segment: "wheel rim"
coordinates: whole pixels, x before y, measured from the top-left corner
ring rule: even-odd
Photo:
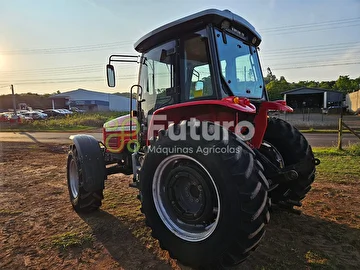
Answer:
[[[201,241],[209,237],[216,230],[220,215],[220,199],[218,190],[213,179],[210,174],[203,165],[193,158],[185,155],[174,155],[166,158],[160,163],[155,172],[153,180],[152,188],[154,203],[160,218],[168,229],[181,239],[193,242]]]
[[[261,146],[261,150],[265,150],[264,151],[263,153],[274,161],[276,161],[276,165],[281,169],[285,167],[285,163],[283,158],[279,151],[270,143],[264,140]]]
[[[75,198],[78,196],[79,190],[79,183],[78,170],[77,166],[76,161],[72,158],[69,165],[69,178],[70,190],[73,198]]]

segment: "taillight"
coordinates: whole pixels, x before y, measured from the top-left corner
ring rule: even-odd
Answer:
[[[108,147],[112,148],[116,148],[118,145],[118,137],[113,137],[109,139],[108,143]]]

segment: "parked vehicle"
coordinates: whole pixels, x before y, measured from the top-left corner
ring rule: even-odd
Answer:
[[[20,118],[20,122],[31,122],[35,120],[32,116],[27,115],[23,114],[17,114],[17,118],[18,117]],[[15,116],[16,115],[12,116],[15,117]]]
[[[183,264],[196,269],[221,269],[242,263],[253,252],[262,240],[270,219],[271,202],[293,213],[298,213],[294,206],[300,207],[315,178],[315,166],[319,163],[305,137],[285,120],[268,117],[268,110],[293,112],[285,101],[269,101],[258,56],[258,48],[262,39],[252,25],[239,16],[227,10],[223,11],[211,9],[200,12],[165,25],[149,33],[134,44],[139,56],[111,55],[107,67],[108,86],[115,87],[115,70],[112,63],[137,62],[140,68],[138,83],[130,88],[130,97],[137,90],[137,104],[135,109],[130,102],[130,113],[105,123],[103,129],[103,141],[100,142],[90,135],[71,136],[72,142],[67,160],[67,179],[70,202],[76,212],[89,212],[99,209],[104,198],[103,191],[109,175],[117,173],[134,175],[130,186],[139,189],[138,196],[147,225],[152,229],[152,235],[169,254]]]
[[[7,117],[9,123],[20,123],[26,121],[28,121],[33,120],[26,117],[21,114],[16,114],[13,112],[6,112],[3,114],[7,115],[3,118]]]
[[[0,113],[0,122],[8,122],[9,120],[9,115],[5,113]]]
[[[66,114],[56,109],[47,109],[42,112],[48,115],[48,117],[62,117],[66,116]]]
[[[70,110],[75,113],[84,113],[87,111],[83,110],[82,110],[76,107],[71,107]]]
[[[36,112],[40,112],[43,113],[45,111],[41,109],[35,109],[32,111]]]
[[[67,109],[56,109],[59,111],[65,114],[65,115],[69,115],[73,114],[73,112]]]
[[[24,116],[32,118],[34,120],[43,120],[48,118],[48,115],[45,113],[40,112],[36,111],[31,111],[29,112],[21,114],[24,115]]]

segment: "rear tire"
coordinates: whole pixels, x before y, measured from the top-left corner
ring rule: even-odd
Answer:
[[[87,191],[85,182],[82,176],[82,169],[81,164],[79,160],[78,151],[74,145],[68,154],[67,167],[67,182],[69,193],[71,203],[76,212],[91,212],[96,210],[102,205],[103,193],[103,188],[93,192]],[[104,179],[99,179],[99,181],[104,181]]]
[[[290,200],[299,202],[304,199],[307,193],[308,193],[315,178],[315,172],[316,172],[313,152],[305,137],[294,127],[284,120],[276,118],[269,118],[268,122],[268,126],[264,137],[264,141],[268,142],[275,147],[282,157],[285,167],[296,164],[301,161],[304,161],[304,165],[301,170],[298,171],[298,178],[294,181],[278,184],[280,185],[270,192],[271,201],[275,203],[282,201],[286,202],[286,201]]]
[[[161,132],[146,155],[139,175],[140,179],[142,210],[146,217],[146,223],[152,230],[153,237],[159,240],[161,248],[168,250],[171,257],[178,260],[183,264],[198,269],[222,269],[223,267],[236,265],[244,261],[259,244],[265,233],[265,226],[269,221],[269,211],[270,203],[267,192],[268,183],[262,172],[263,168],[255,158],[254,152],[235,135],[231,133],[228,140],[221,139],[212,141],[204,139],[202,129],[205,128],[208,133],[216,127],[213,123],[207,123],[195,128],[190,122],[184,121],[180,124],[172,126],[165,132]],[[171,141],[168,130],[181,130],[186,125],[186,140]],[[199,153],[199,149],[228,149],[228,153]],[[191,139],[189,128],[194,128],[201,139],[197,140]],[[230,149],[236,152],[232,154]],[[165,149],[168,149],[167,155]]]

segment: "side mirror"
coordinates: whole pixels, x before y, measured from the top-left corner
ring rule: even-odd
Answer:
[[[107,73],[107,82],[109,87],[115,87],[115,72],[114,67],[110,64],[109,63],[106,67]]]

